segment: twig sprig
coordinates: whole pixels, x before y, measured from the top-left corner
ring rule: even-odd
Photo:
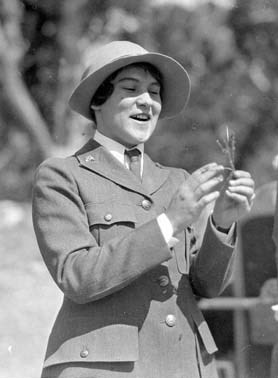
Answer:
[[[226,130],[226,135],[225,139],[221,140],[217,139],[217,141],[216,141],[222,152],[225,156],[228,164],[229,166],[225,168],[230,168],[233,172],[235,169],[235,164],[234,166],[235,156],[235,135],[234,133],[230,133],[229,128],[227,125]]]

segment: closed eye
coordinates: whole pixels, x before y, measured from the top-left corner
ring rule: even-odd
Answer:
[[[155,95],[159,95],[160,93],[160,91],[148,91],[152,94]]]
[[[124,90],[131,91],[132,92],[136,90],[135,88],[131,87],[123,87]]]

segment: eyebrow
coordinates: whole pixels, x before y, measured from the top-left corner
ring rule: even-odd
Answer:
[[[118,83],[124,81],[129,81],[127,80],[132,81],[139,82],[140,80],[136,78],[132,77],[124,77],[122,78],[117,81]],[[160,83],[157,80],[153,79],[156,81],[151,82],[150,85],[156,85],[160,87],[161,87]]]

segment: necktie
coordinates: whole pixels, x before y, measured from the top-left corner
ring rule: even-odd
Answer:
[[[140,164],[141,162],[141,151],[136,148],[129,150],[125,150],[125,155],[127,156],[129,165],[129,168],[132,173],[137,176],[138,179],[141,180]]]

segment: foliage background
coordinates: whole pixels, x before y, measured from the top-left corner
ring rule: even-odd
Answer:
[[[276,179],[275,158],[278,152],[277,104],[278,92],[277,64],[278,58],[278,3],[274,0],[254,0],[236,1],[230,7],[220,6],[211,1],[196,1],[194,7],[185,7],[174,2],[122,0],[63,0],[0,0],[0,202],[1,276],[0,318],[2,333],[0,340],[0,376],[4,378],[33,378],[39,375],[47,335],[60,301],[60,294],[50,279],[39,255],[32,229],[30,214],[30,201],[34,171],[42,160],[53,155],[66,155],[73,152],[87,140],[91,133],[91,125],[81,117],[72,113],[67,105],[67,99],[95,47],[102,43],[117,39],[127,39],[142,44],[148,49],[171,55],[187,68],[192,82],[191,99],[185,111],[173,120],[161,121],[147,147],[150,156],[164,164],[183,167],[190,171],[205,163],[215,160],[220,162],[223,158],[215,140],[224,136],[227,124],[236,134],[236,167],[251,171],[257,186]]]

